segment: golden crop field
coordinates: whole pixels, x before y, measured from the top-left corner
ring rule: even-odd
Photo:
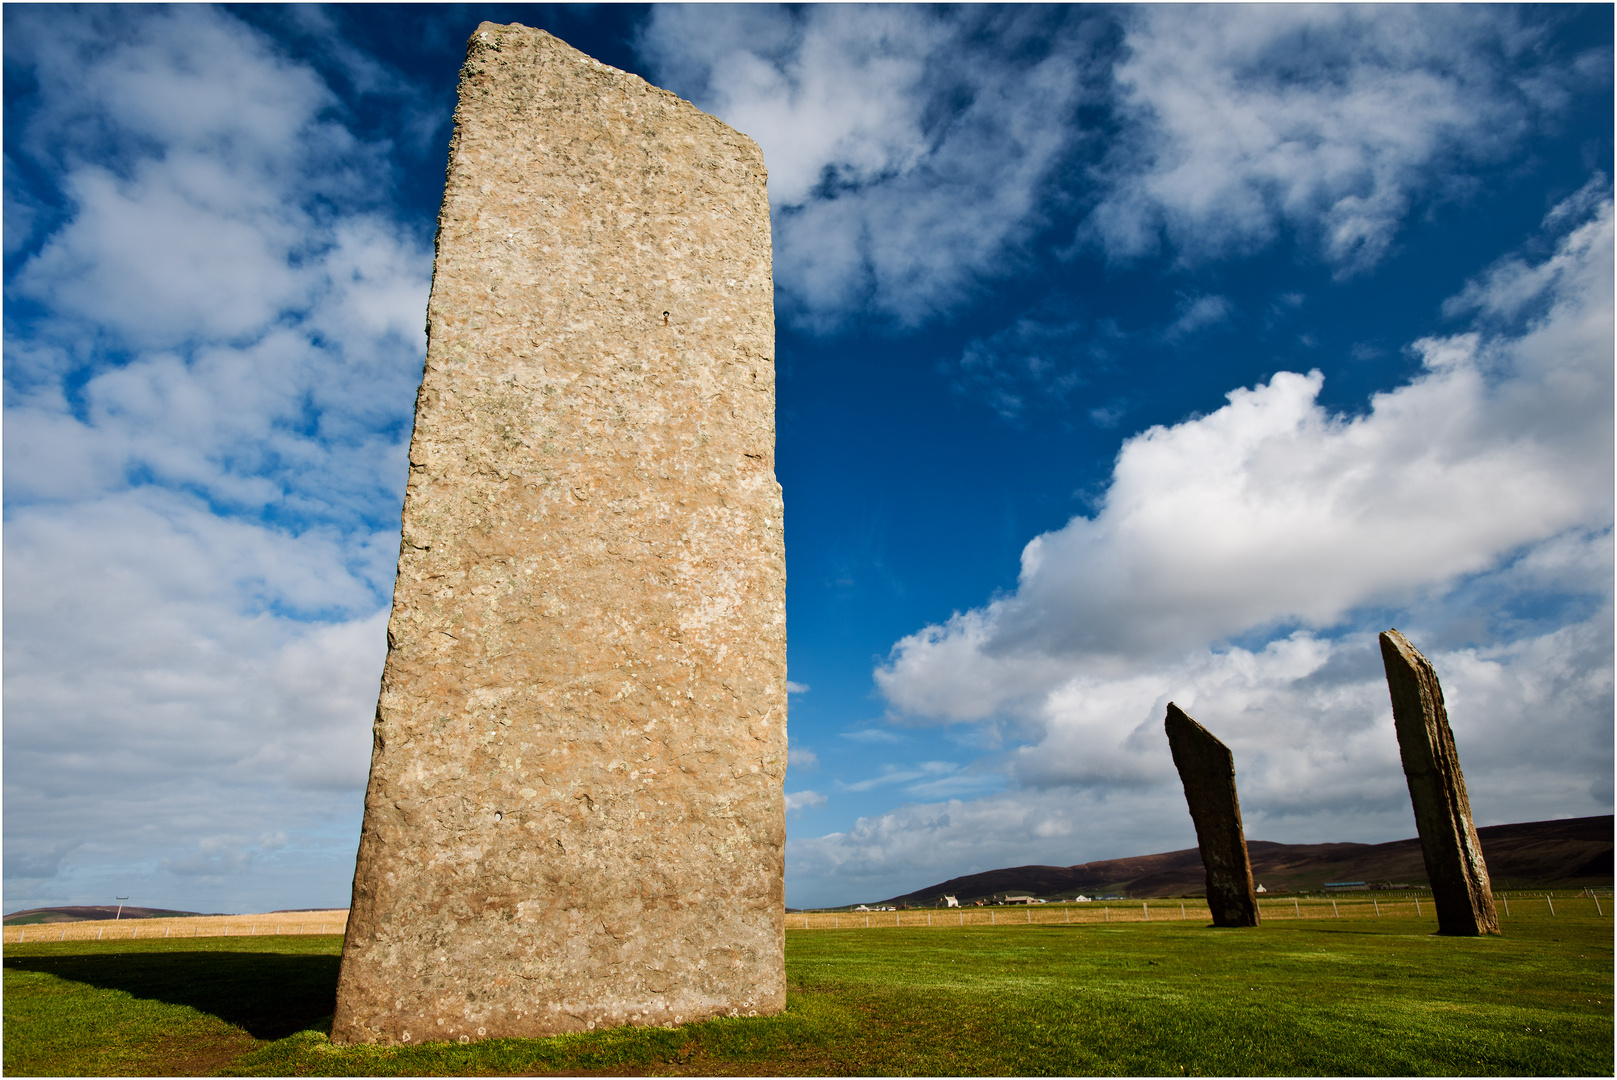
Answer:
[[[277,934],[340,934],[345,931],[348,909],[333,909],[320,911],[141,919],[93,920],[59,923],[42,923],[4,928],[4,943],[94,940],[120,940],[162,938],[234,936],[261,936]]]

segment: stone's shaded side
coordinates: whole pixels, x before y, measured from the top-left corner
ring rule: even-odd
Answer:
[[[1438,679],[1430,662],[1399,632],[1393,628],[1379,637],[1390,694],[1396,732],[1441,933],[1467,936],[1500,932],[1489,881]]]
[[[1205,870],[1207,899],[1215,927],[1257,927],[1260,917],[1238,801],[1232,752],[1219,740],[1170,701],[1167,707],[1165,726],[1174,762],[1181,778]]]
[[[540,30],[483,23],[471,39],[461,79],[428,316],[428,350],[412,442],[398,572],[333,1034],[339,1043],[543,1035],[615,1024],[655,1025],[783,1009],[783,874],[786,675],[782,498],[774,474],[774,350],[769,213],[762,156],[755,143],[672,95],[582,54]]]

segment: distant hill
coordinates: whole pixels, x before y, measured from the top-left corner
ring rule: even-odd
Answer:
[[[275,909],[267,914],[297,914],[321,912],[342,911],[348,910],[345,908],[321,907],[315,908],[289,909]]]
[[[68,906],[25,910],[5,915],[3,921],[4,925],[28,925],[44,923],[59,923],[119,918],[128,919],[167,918],[196,916],[204,913],[128,906],[123,907],[121,917],[117,905],[100,905],[96,906]]]
[[[1205,873],[1197,848],[1069,866],[1027,866],[994,870],[953,879],[880,902],[884,904],[932,904],[943,894],[954,895],[963,902],[1009,892],[1054,899],[1076,895],[1115,894],[1142,898],[1199,895],[1205,891]],[[1613,815],[1493,826],[1478,829],[1493,888],[1500,890],[1515,888],[1610,886],[1613,881]],[[1255,878],[1270,892],[1319,891],[1325,882],[1350,881],[1427,884],[1418,838],[1373,845],[1350,843],[1292,845],[1261,841],[1247,842]]]

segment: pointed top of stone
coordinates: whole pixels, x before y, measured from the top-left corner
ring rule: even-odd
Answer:
[[[1390,649],[1394,651],[1408,662],[1424,664],[1430,668],[1429,662],[1397,628],[1390,628],[1386,631],[1379,634],[1379,640],[1384,651]]]
[[[1229,776],[1234,776],[1233,755],[1226,745],[1203,726],[1178,707],[1174,702],[1168,702],[1165,720],[1165,729],[1177,764],[1183,755],[1195,755],[1202,770],[1221,761],[1227,761]]]
[[[484,75],[489,65],[509,64],[530,68],[543,68],[550,64],[573,65],[598,72],[608,83],[621,83],[631,96],[664,99],[691,114],[681,119],[688,123],[699,117],[700,122],[748,144],[762,168],[762,152],[751,138],[672,92],[648,82],[640,76],[598,60],[544,30],[519,23],[501,24],[484,20],[468,38],[466,61],[461,70],[463,101],[468,89],[468,76]],[[525,85],[521,89],[543,91],[542,86]]]

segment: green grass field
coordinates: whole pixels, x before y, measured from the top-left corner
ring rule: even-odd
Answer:
[[[621,1029],[559,1038],[385,1048],[334,1048],[327,1040],[340,938],[303,936],[8,945],[5,950],[4,1070],[7,1075],[447,1075],[536,1073],[974,1075],[1115,1074],[1408,1074],[1611,1075],[1613,1068],[1613,923],[1592,913],[1511,918],[1501,939],[1436,938],[1428,920],[1273,920],[1256,930],[1218,930],[1183,922],[787,932],[789,1007],[781,1017],[711,1021],[678,1029]]]

